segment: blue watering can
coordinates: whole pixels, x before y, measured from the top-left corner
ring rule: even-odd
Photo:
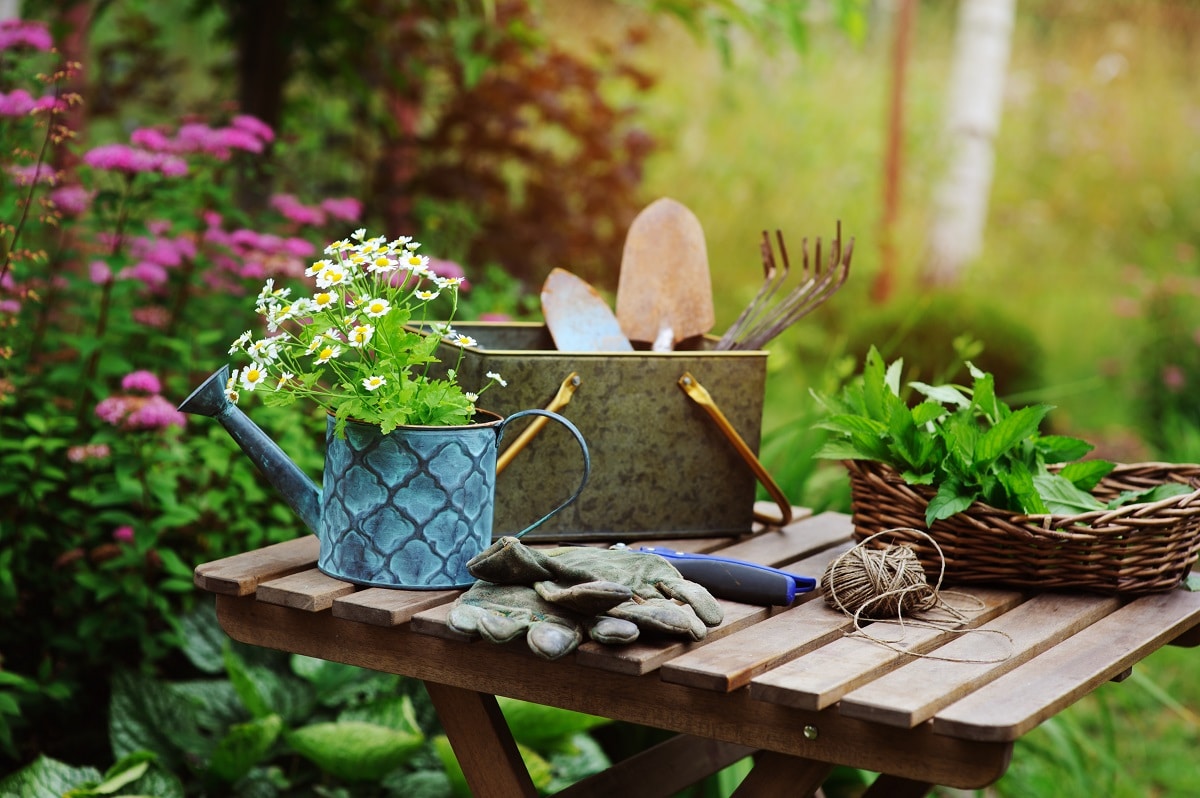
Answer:
[[[583,475],[577,490],[564,502],[514,536],[524,535],[576,501],[590,475],[590,456],[583,436],[568,419],[543,409],[522,410],[504,418],[487,411],[477,411],[476,422],[462,426],[398,428],[384,435],[377,425],[347,421],[344,436],[335,435],[336,420],[331,414],[327,421],[325,465],[321,489],[263,431],[229,400],[225,392],[230,373],[227,365],[206,379],[178,408],[183,412],[215,418],[260,470],[309,529],[320,538],[319,569],[331,577],[367,586],[410,589],[443,589],[467,587],[475,581],[465,564],[491,544],[498,445],[508,424],[521,417],[541,416],[560,423],[576,438],[583,456]]]

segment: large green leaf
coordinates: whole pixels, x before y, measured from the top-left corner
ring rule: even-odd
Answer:
[[[1085,441],[1074,437],[1059,435],[1047,435],[1036,438],[1036,448],[1041,454],[1045,463],[1050,464],[1063,463],[1078,460],[1090,452],[1094,447]]]
[[[1045,416],[1052,408],[1048,405],[1035,405],[1015,411],[982,434],[975,448],[975,461],[980,464],[989,464],[1035,434]]]
[[[1072,515],[1104,509],[1104,505],[1091,494],[1081,490],[1068,479],[1058,474],[1042,474],[1034,477],[1034,482],[1049,512],[1061,515]]]
[[[929,399],[944,404],[959,407],[968,407],[972,401],[957,387],[949,385],[932,386],[922,382],[914,381],[909,383],[910,386]]]
[[[351,781],[376,781],[400,766],[423,746],[424,736],[399,731],[375,724],[358,721],[340,721],[310,725],[286,734],[287,742],[295,751],[313,762],[323,770],[339,778]]]
[[[262,718],[257,718],[249,722],[232,726],[215,747],[209,763],[209,771],[223,782],[233,784],[243,777],[266,756],[283,730],[283,719],[275,713]]]
[[[507,698],[499,697],[498,702],[514,737],[519,742],[535,747],[563,740],[576,734],[610,722],[607,718]]]
[[[0,795],[27,798],[59,798],[71,790],[86,784],[97,784],[102,778],[101,772],[91,767],[75,767],[47,757],[43,755],[24,768],[0,780]]]
[[[164,767],[173,770],[183,768],[187,755],[206,750],[209,744],[199,731],[196,721],[196,711],[191,702],[167,685],[131,672],[119,672],[113,679],[109,721],[110,743],[114,754],[119,758],[145,750],[155,754]]]
[[[1105,460],[1091,460],[1075,463],[1070,463],[1060,469],[1059,474],[1070,481],[1080,490],[1091,491],[1115,468],[1115,464]],[[1061,462],[1048,460],[1046,462]]]
[[[882,436],[888,432],[888,424],[878,420],[856,415],[838,414],[829,417],[813,426],[833,432],[847,435],[862,434]]]
[[[977,492],[955,481],[946,481],[939,486],[937,493],[930,501],[926,510],[926,526],[931,526],[935,521],[947,518],[967,509],[977,498]]]

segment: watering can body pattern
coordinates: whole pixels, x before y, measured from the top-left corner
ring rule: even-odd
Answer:
[[[450,427],[402,427],[383,435],[378,426],[348,421],[343,436],[336,435],[334,417],[327,421],[325,466],[321,489],[279,447],[225,395],[228,366],[213,374],[180,405],[180,411],[216,418],[310,530],[320,538],[319,570],[334,578],[368,586],[413,589],[449,589],[469,586],[476,580],[466,571],[466,563],[491,543],[498,443],[508,422],[524,415],[548,416],[564,424],[579,442],[584,458],[584,477],[575,495],[518,535],[536,527],[575,499],[586,483],[591,463],[581,434],[566,419],[544,410],[521,411],[505,418],[480,410],[477,423]]]

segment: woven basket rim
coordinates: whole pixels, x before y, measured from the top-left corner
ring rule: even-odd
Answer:
[[[1097,522],[1106,523],[1128,516],[1142,516],[1155,513],[1170,507],[1184,508],[1200,500],[1200,464],[1148,461],[1133,463],[1118,463],[1102,481],[1112,479],[1121,474],[1137,471],[1191,471],[1195,474],[1189,481],[1197,487],[1191,493],[1181,494],[1154,502],[1130,503],[1111,510],[1105,509],[1075,514],[1060,514],[1056,513],[1028,514],[995,507],[985,502],[977,500],[963,512],[978,510],[985,513],[1007,515],[1014,523],[1031,523],[1052,532],[1050,527],[1071,526],[1082,524],[1090,527]],[[876,471],[886,479],[902,484],[916,493],[932,495],[937,491],[933,487],[908,483],[895,468],[883,462],[864,458],[842,461],[848,470]]]

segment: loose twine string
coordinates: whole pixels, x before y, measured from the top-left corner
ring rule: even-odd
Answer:
[[[1002,662],[1013,656],[1013,639],[1001,630],[961,627],[970,620],[963,610],[970,608],[954,606],[944,598],[952,591],[940,591],[945,572],[945,556],[936,541],[923,530],[905,527],[884,530],[869,536],[831,562],[822,576],[821,585],[827,603],[852,619],[857,634],[875,643],[909,656],[963,663],[988,664]],[[956,634],[996,634],[1008,642],[1008,651],[1001,656],[989,659],[962,658],[913,651],[901,645],[899,640],[890,640],[874,635],[861,623],[865,620],[896,620],[902,628],[909,624]],[[915,552],[906,545],[888,545],[882,548],[874,548],[867,545],[877,538],[903,531],[911,532],[926,538],[937,551],[941,564],[935,585],[929,584],[923,567]],[[983,609],[983,604],[978,598],[956,593],[961,599],[974,603],[974,609]],[[928,615],[937,612],[944,613],[949,618],[935,619]]]

